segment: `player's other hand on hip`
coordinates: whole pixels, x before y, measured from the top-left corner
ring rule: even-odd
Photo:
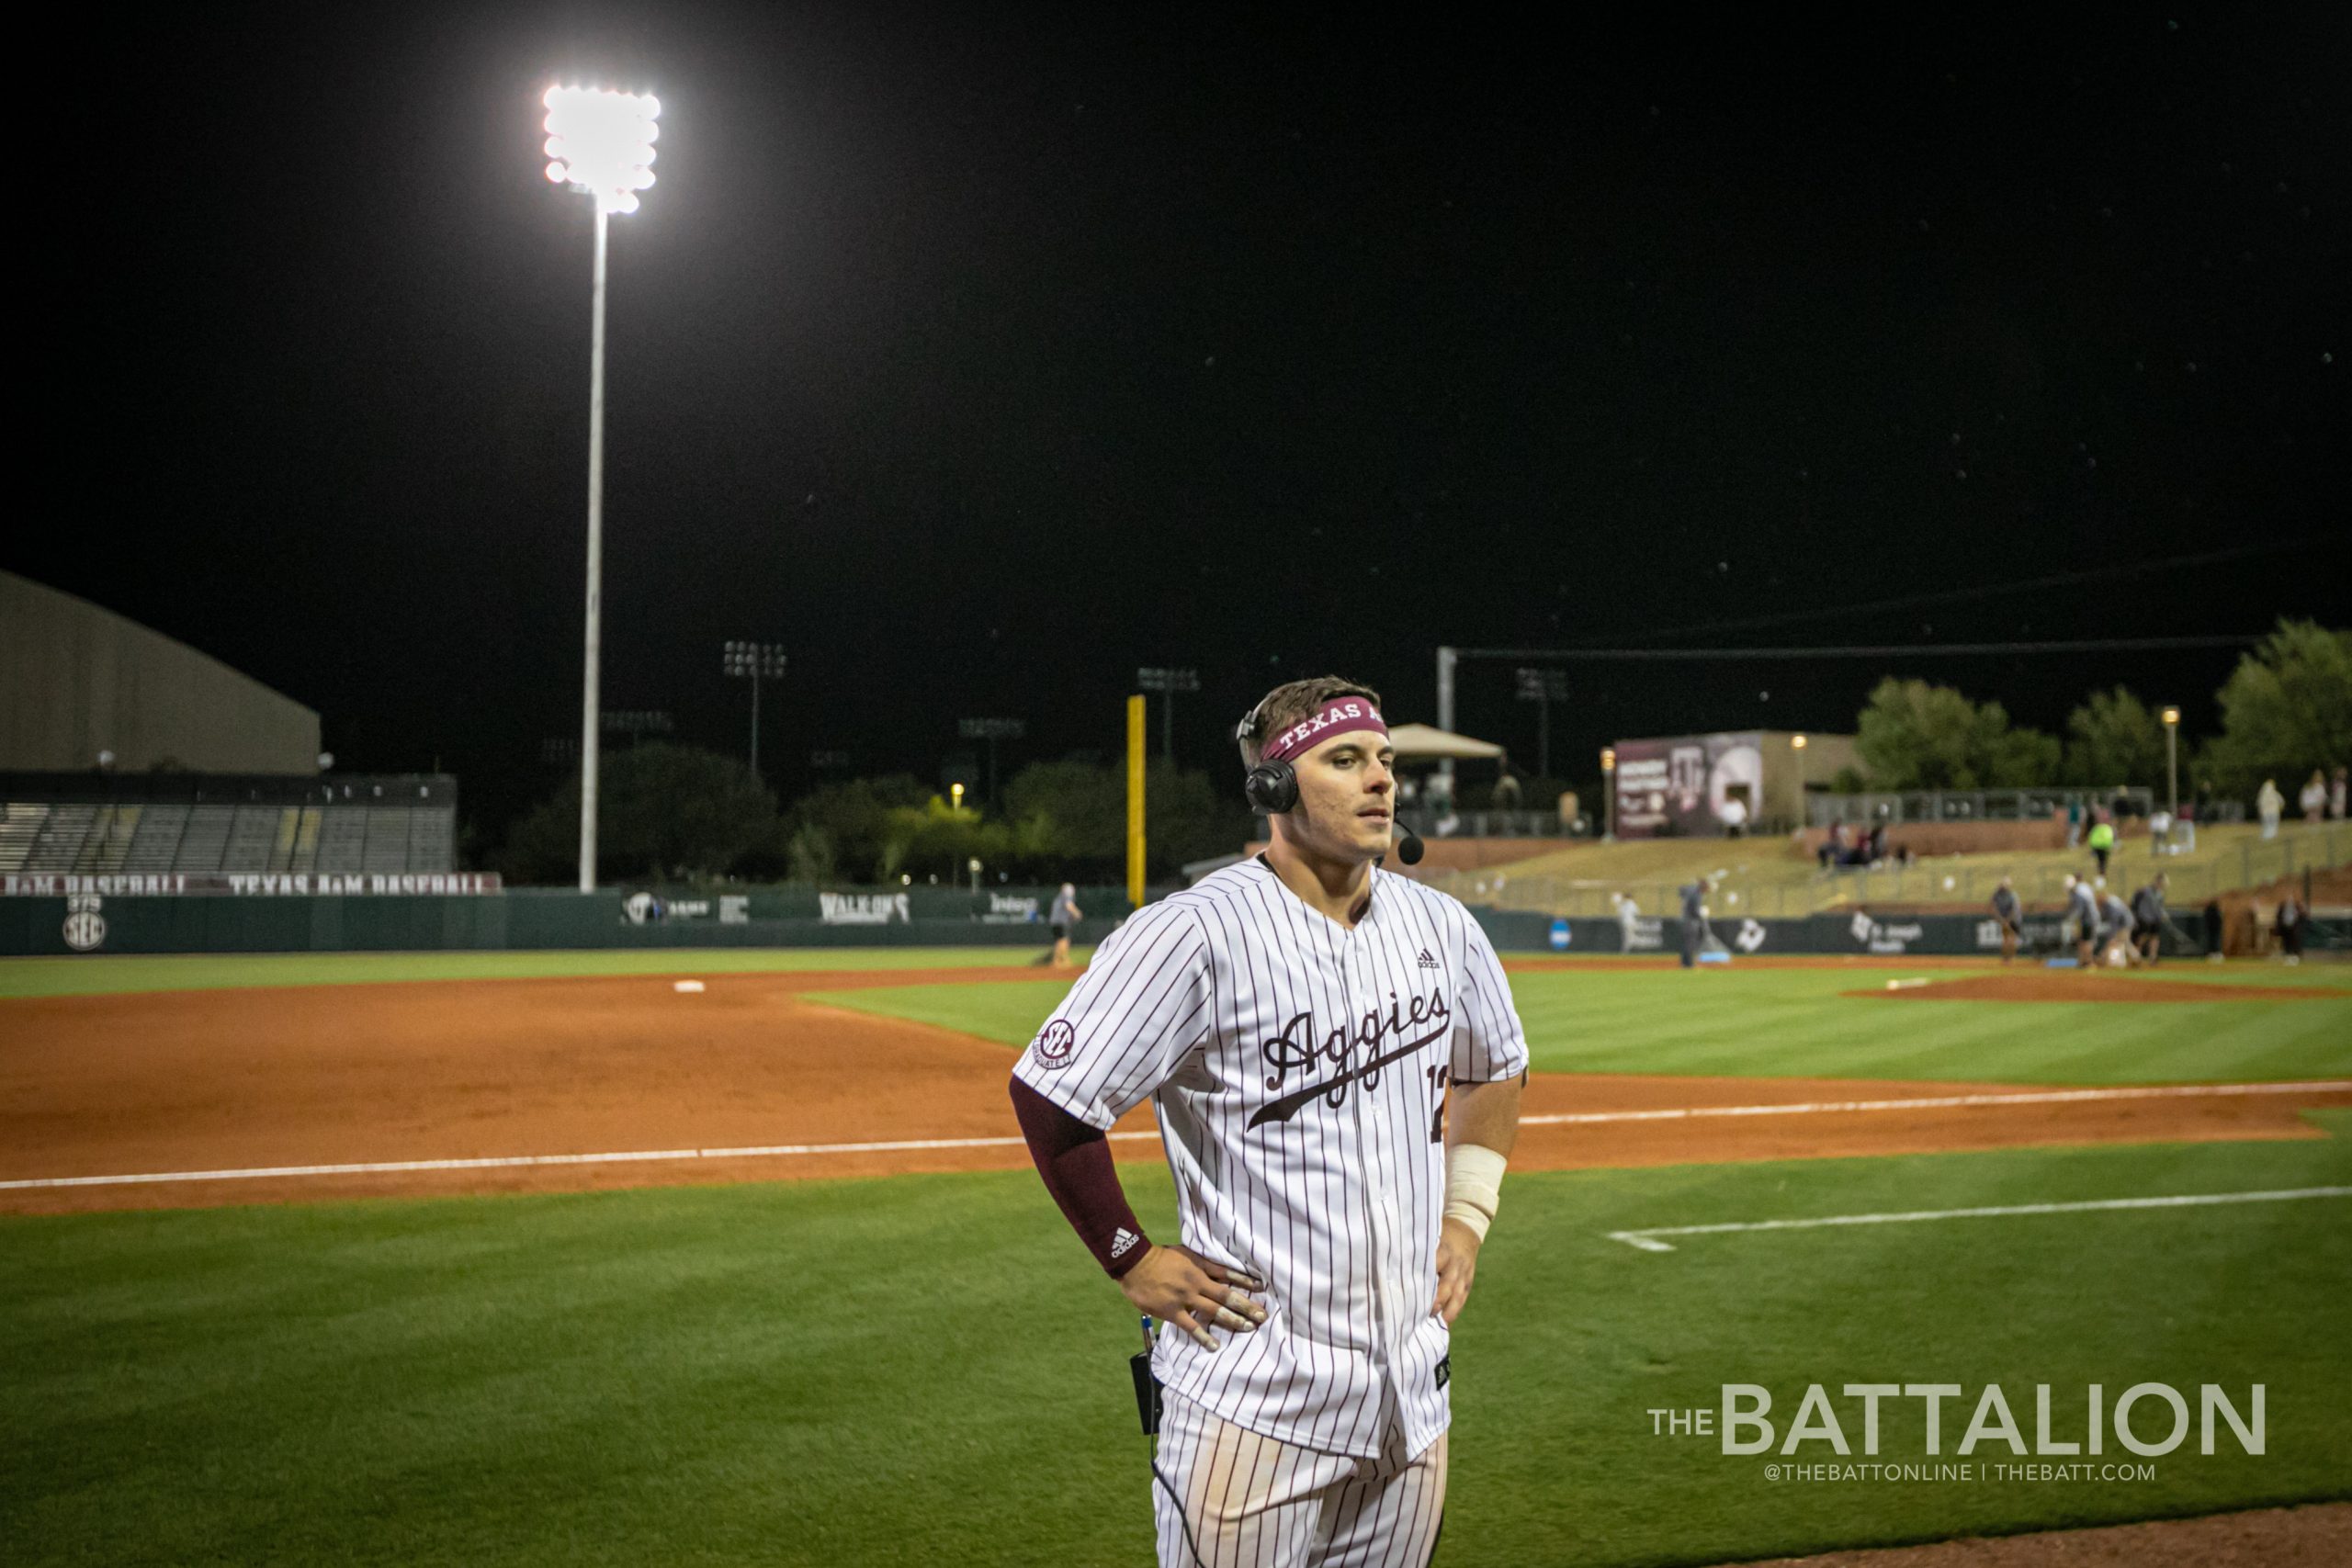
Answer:
[[[1249,1332],[1266,1320],[1266,1309],[1246,1292],[1264,1291],[1265,1282],[1239,1269],[1231,1269],[1181,1246],[1154,1246],[1117,1282],[1129,1300],[1141,1312],[1176,1326],[1204,1348],[1215,1351],[1220,1343],[1211,1330],[1214,1325],[1236,1332]]]
[[[1465,1305],[1474,1278],[1481,1240],[1474,1231],[1456,1219],[1443,1220],[1436,1258],[1438,1283],[1431,1313],[1451,1327]]]

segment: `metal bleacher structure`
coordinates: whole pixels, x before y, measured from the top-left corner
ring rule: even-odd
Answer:
[[[256,874],[332,874],[444,873],[456,871],[457,782],[443,774],[350,777],[153,775],[117,779],[105,775],[0,774],[0,874],[229,875]]]

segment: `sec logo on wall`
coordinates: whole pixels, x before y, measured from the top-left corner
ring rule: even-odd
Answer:
[[[69,897],[68,912],[62,929],[62,935],[68,947],[77,952],[90,952],[103,945],[107,932],[107,923],[99,911],[101,901],[97,897],[85,895]]]

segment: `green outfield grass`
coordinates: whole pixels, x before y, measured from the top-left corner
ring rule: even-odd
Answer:
[[[170,990],[423,981],[616,976],[1024,966],[1034,961],[1047,943],[1035,946],[924,948],[696,948],[560,951],[127,955],[0,958],[0,998]],[[1091,949],[1075,949],[1080,963]]]
[[[1137,1564],[1149,1562],[1148,1478],[1123,1365],[1136,1325],[1027,1173],[0,1220],[0,1393],[9,1442],[0,1525],[12,1563],[187,1564]],[[1614,1229],[2030,1201],[2282,1189],[2352,1182],[2352,1144],[2331,1142],[2042,1151],[1514,1176],[1454,1349],[1455,1446],[1445,1554],[1454,1563],[1661,1565],[2342,1497],[2352,1445],[2352,1366],[2342,1354],[2343,1283],[2352,1273],[2352,1200],[2096,1213],[1697,1236],[1654,1254],[1607,1238]],[[2147,1483],[1776,1483],[1707,1438],[1653,1437],[1650,1409],[1714,1407],[1724,1382],[1766,1384],[1781,1426],[1808,1382],[1959,1382],[1968,1405],[1945,1416],[1948,1452],[1984,1382],[2004,1384],[2030,1438],[2032,1384],[2060,1388],[2058,1434],[2078,1428],[2083,1385],[2148,1382],[2267,1389],[2267,1453],[2174,1451]],[[1881,1458],[1925,1461],[1915,1401],[1887,1410]],[[1146,1222],[1166,1235],[1173,1201],[1165,1176],[1128,1172]]]
[[[1531,1043],[1532,1065],[1541,1071],[2098,1084],[2352,1076],[2352,972],[2311,966],[2293,971],[2247,965],[2183,966],[2172,979],[2328,987],[2340,1000],[2130,1003],[1931,1002],[1852,995],[1905,976],[1951,979],[1973,972],[1871,966],[1683,972],[1669,961],[1641,969],[1564,968],[1514,972],[1510,984]],[[1067,992],[1067,980],[978,986],[936,985],[812,994],[813,1000],[964,1030],[1007,1045],[1023,1045]]]

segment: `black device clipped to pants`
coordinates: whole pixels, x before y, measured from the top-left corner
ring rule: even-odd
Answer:
[[[1162,1408],[1161,1387],[1152,1369],[1153,1340],[1150,1317],[1147,1315],[1141,1319],[1145,1348],[1128,1359],[1143,1435],[1155,1438],[1159,1432]]]

